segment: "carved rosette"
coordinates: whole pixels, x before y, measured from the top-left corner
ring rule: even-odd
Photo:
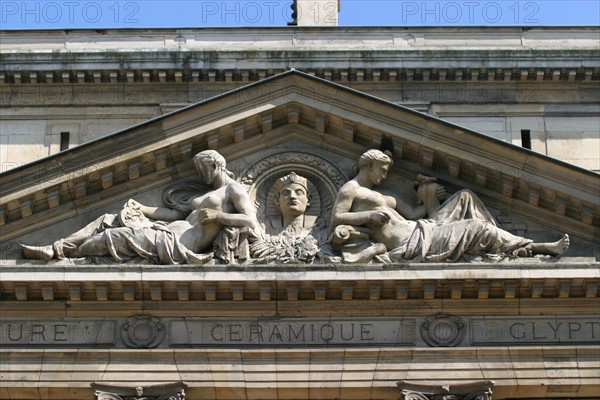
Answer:
[[[433,347],[454,347],[460,344],[466,333],[465,325],[459,317],[441,313],[427,317],[420,327],[421,336],[426,343]]]
[[[132,348],[153,348],[161,344],[166,335],[166,328],[159,318],[147,315],[136,315],[131,317],[127,318],[126,322],[121,326],[121,339],[126,346]]]

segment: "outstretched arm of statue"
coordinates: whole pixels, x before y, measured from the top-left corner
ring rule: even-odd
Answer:
[[[130,198],[125,206],[127,207],[140,210],[146,217],[158,221],[173,221],[187,218],[187,214],[183,212],[164,207],[154,207],[146,206]]]

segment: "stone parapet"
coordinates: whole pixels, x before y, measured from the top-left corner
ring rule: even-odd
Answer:
[[[329,28],[308,27],[298,28],[286,27],[234,28],[157,28],[153,29],[51,30],[3,31],[1,35],[3,53],[13,53],[39,51],[44,52],[59,51],[65,53],[83,51],[90,54],[97,50],[105,51],[116,50],[156,50],[160,49],[177,50],[197,49],[232,50],[251,48],[255,50],[290,49],[348,50],[352,51],[389,49],[463,49],[467,50],[486,49],[543,49],[547,50],[578,49],[598,50],[598,27],[584,27],[369,27],[345,27]]]

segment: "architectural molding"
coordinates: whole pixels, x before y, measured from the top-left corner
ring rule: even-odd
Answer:
[[[444,67],[378,68],[315,68],[300,66],[305,73],[330,81],[342,84],[368,82],[413,82],[464,83],[469,82],[486,83],[519,82],[534,84],[565,82],[600,82],[600,67],[586,67],[574,66],[549,68],[545,67],[531,67],[527,68],[501,67],[462,68],[445,65]],[[155,68],[119,69],[115,66],[103,66],[107,69],[87,70],[83,71],[73,70],[16,72],[6,71],[0,73],[0,85],[46,85],[59,84],[66,85],[157,83],[230,83],[247,84],[285,72],[286,68],[255,69],[251,70],[233,69],[192,69],[188,70],[165,66],[159,70]],[[561,54],[556,54],[556,58],[561,58]]]
[[[328,29],[327,39],[323,39],[322,28],[289,28],[139,29],[133,35],[130,30],[109,29],[98,32],[92,30],[6,31],[0,33],[3,46],[3,69],[0,73],[0,84],[20,85],[69,83],[74,84],[109,83],[239,82],[243,84],[258,81],[293,67],[333,82],[385,82],[389,81],[480,82],[515,81],[539,82],[574,81],[600,81],[600,59],[597,52],[597,27],[564,28],[478,27],[378,27],[340,27]],[[469,68],[464,66],[464,59],[469,59]],[[219,40],[227,34],[227,41]]]
[[[228,43],[228,51],[240,52],[252,46],[256,51],[291,49],[308,51],[312,49],[347,51],[382,50],[414,51],[419,50],[430,50],[437,53],[440,49],[526,51],[537,50],[597,50],[597,27],[494,27],[341,27],[324,29],[315,27],[294,28],[290,27],[224,28],[194,28],[108,29],[100,31],[90,29],[2,31],[3,52],[21,50],[45,52],[58,51],[66,54],[99,49],[126,52],[135,50],[156,51],[223,50],[223,44]],[[325,30],[328,34],[327,38],[322,37]],[[180,40],[176,43],[172,40],[176,38]]]
[[[374,300],[458,300],[527,299],[536,300],[557,298],[584,299],[597,298],[600,273],[596,260],[588,258],[578,262],[530,263],[523,265],[519,262],[476,264],[442,264],[428,263],[426,269],[418,268],[418,264],[392,267],[365,265],[320,268],[296,265],[275,265],[239,268],[205,266],[200,269],[194,266],[167,267],[144,265],[108,266],[96,265],[74,266],[21,264],[0,267],[0,272],[3,276],[2,292],[5,308],[10,301],[98,302],[107,301],[186,301],[193,300],[202,302],[235,300],[233,291],[239,291],[239,301],[318,301],[319,297],[333,301],[362,300],[371,299],[371,289],[378,287],[381,292]],[[260,296],[259,286],[270,288],[268,297]],[[354,287],[350,296],[343,295],[344,287]],[[303,288],[300,294],[293,290],[294,286]],[[52,291],[44,292],[44,287],[52,287]]]

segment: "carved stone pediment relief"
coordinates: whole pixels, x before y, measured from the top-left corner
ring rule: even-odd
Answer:
[[[64,238],[43,246],[24,244],[20,245],[24,258],[41,260],[89,258],[94,262],[145,262],[153,264],[207,264],[216,259],[218,263],[241,264],[337,262],[354,263],[454,262],[464,260],[481,260],[480,255],[501,261],[507,257],[562,256],[571,244],[568,234],[554,242],[538,242],[512,234],[499,226],[481,200],[472,191],[462,190],[449,197],[434,177],[418,176],[414,190],[421,204],[411,204],[411,200],[394,191],[379,189],[394,162],[390,154],[371,148],[358,159],[355,177],[344,183],[345,177],[333,164],[315,155],[293,152],[280,153],[264,158],[246,171],[240,182],[226,166],[226,159],[213,149],[199,152],[192,159],[204,186],[194,183],[183,183],[169,188],[162,194],[168,207],[147,206],[130,198],[118,214],[106,214]]]
[[[7,258],[14,257],[14,242],[26,242],[27,234],[149,189],[161,187],[193,175],[192,156],[207,149],[217,149],[228,160],[253,159],[249,168],[236,170],[240,183],[248,192],[249,199],[266,230],[277,231],[283,228],[273,213],[271,189],[274,181],[292,172],[306,175],[311,197],[315,199],[306,214],[307,225],[327,221],[328,205],[343,181],[353,178],[350,171],[331,165],[320,169],[318,159],[326,160],[328,154],[354,161],[368,148],[386,148],[392,150],[394,160],[402,169],[394,168],[389,172],[411,180],[421,173],[438,177],[452,193],[466,187],[483,199],[486,205],[518,219],[525,216],[541,226],[570,234],[590,256],[600,234],[600,202],[595,191],[599,180],[598,176],[436,119],[297,71],[290,71],[215,99],[209,100],[118,133],[109,138],[75,148],[42,161],[2,174],[0,213],[2,244],[13,252]],[[282,146],[295,140],[306,144],[306,160],[301,152],[283,151],[296,156],[266,155],[262,161],[254,155],[272,146]],[[251,258],[249,252],[227,251],[223,258],[243,260]],[[229,232],[229,238],[245,242],[245,233]],[[210,263],[210,257],[189,255],[197,263]],[[252,91],[251,102],[239,101]],[[123,213],[127,221],[137,213]],[[514,231],[526,231],[515,222]],[[175,260],[186,259],[175,254]]]

